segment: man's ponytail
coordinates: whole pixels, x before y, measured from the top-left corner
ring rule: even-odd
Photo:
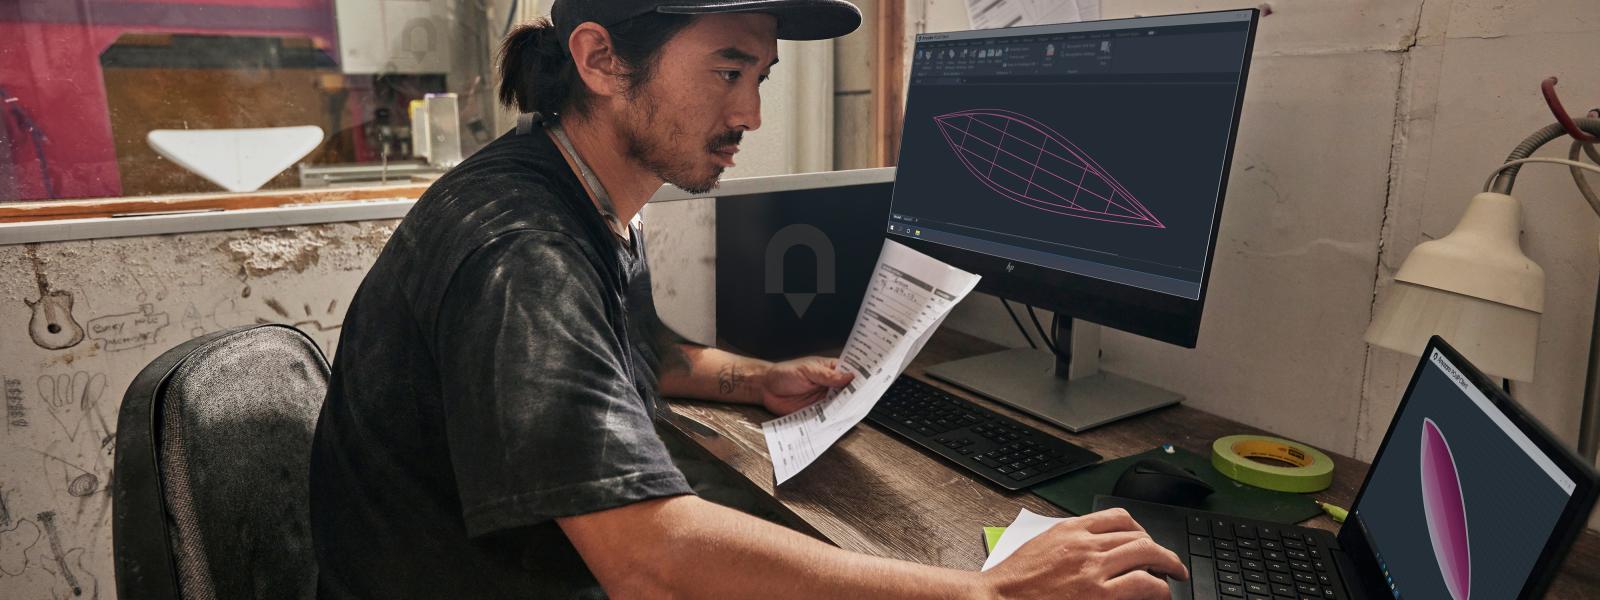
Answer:
[[[505,39],[500,52],[501,82],[499,88],[499,99],[501,103],[520,112],[540,112],[548,115],[560,113],[568,104],[581,105],[579,96],[586,90],[576,72],[575,65],[562,47],[557,29],[547,20],[541,19],[517,28]]]

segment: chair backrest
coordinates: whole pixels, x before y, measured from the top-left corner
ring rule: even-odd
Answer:
[[[280,325],[253,325],[200,336],[167,351],[143,369],[130,385],[119,414],[113,483],[114,509],[113,535],[118,595],[124,598],[181,598],[191,600],[315,597],[316,567],[309,527],[309,458],[315,424],[327,387],[330,366],[314,342],[296,328]]]

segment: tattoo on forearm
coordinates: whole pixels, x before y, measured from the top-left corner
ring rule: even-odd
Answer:
[[[728,364],[722,366],[719,370],[718,377],[719,391],[725,395],[734,393],[738,389],[746,386],[748,382],[746,373],[736,365],[732,364]]]

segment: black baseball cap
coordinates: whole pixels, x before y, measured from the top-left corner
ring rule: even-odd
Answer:
[[[843,36],[858,28],[862,19],[859,8],[844,0],[555,0],[550,17],[560,36],[561,43],[564,48],[573,30],[582,23],[593,22],[609,27],[630,19],[653,12],[657,13],[691,15],[750,12],[773,14],[777,19],[777,38],[789,40],[821,40]]]

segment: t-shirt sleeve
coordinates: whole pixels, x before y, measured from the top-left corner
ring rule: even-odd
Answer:
[[[443,300],[435,334],[446,434],[468,534],[475,537],[500,530],[537,524],[555,518],[599,511],[653,498],[692,493],[656,433],[647,406],[628,376],[627,358],[612,322],[609,286],[575,241],[559,233],[531,231],[503,235],[476,251],[456,271]]]

